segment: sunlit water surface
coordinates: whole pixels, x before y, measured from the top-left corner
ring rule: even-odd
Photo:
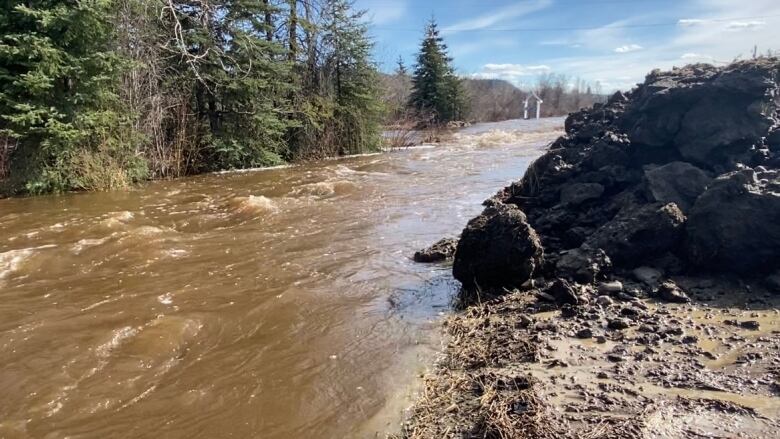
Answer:
[[[219,174],[151,184],[132,191],[0,200],[0,437],[139,438],[305,438],[382,437],[397,427],[421,374],[440,348],[438,323],[457,287],[448,267],[415,265],[409,258],[414,251],[447,236],[455,236],[481,208],[480,202],[520,175],[550,140],[560,134],[562,119],[478,125],[461,132],[448,144],[271,170]]]

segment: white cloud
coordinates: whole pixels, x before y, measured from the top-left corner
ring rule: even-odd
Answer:
[[[616,53],[628,53],[638,51],[643,49],[643,47],[639,45],[635,44],[631,44],[629,45],[625,45],[615,48],[614,51]]]
[[[730,30],[748,30],[753,29],[760,28],[766,25],[766,22],[762,21],[745,21],[747,22],[739,21],[731,21],[726,27]]]
[[[480,71],[470,76],[477,79],[502,79],[510,82],[518,86],[524,83],[528,79],[545,73],[549,73],[552,69],[546,65],[532,65],[510,64],[494,64],[490,63],[483,66]]]
[[[707,20],[699,19],[681,19],[677,22],[679,26],[686,27],[690,27],[699,25],[704,24],[708,21]]]
[[[706,55],[695,53],[684,53],[680,58],[680,59],[685,60],[713,60],[713,57]]]
[[[369,11],[368,18],[370,18],[372,23],[376,25],[380,25],[394,22],[404,17],[407,11],[407,2],[403,0],[398,0],[390,2],[378,0],[362,0],[359,6]]]
[[[514,20],[521,17],[546,8],[553,4],[553,0],[537,0],[530,2],[525,2],[519,3],[491,11],[483,15],[456,23],[450,26],[447,26],[442,29],[442,33],[452,33],[462,31],[467,31],[485,29],[509,20]]]
[[[745,58],[751,55],[754,45],[758,45],[759,52],[780,49],[780,0],[690,0],[689,8],[694,13],[693,18],[684,19],[657,17],[637,17],[627,24],[672,21],[678,26],[670,26],[669,32],[658,32],[649,37],[619,23],[612,23],[598,29],[557,36],[562,41],[581,41],[591,52],[570,56],[554,58],[542,58],[538,60],[551,67],[553,71],[573,77],[580,77],[592,83],[600,81],[606,93],[619,89],[628,89],[644,79],[645,75],[655,68],[667,69],[693,62],[704,62],[721,65],[739,57]],[[640,51],[617,53],[613,49],[623,46],[627,40],[646,47]],[[734,17],[753,17],[738,19]],[[735,26],[728,25],[741,23]]]

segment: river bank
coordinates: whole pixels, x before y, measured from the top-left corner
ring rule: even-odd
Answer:
[[[454,256],[453,274],[463,285],[458,304],[466,310],[447,322],[448,345],[400,437],[505,438],[666,438],[731,437],[773,438],[780,424],[780,258],[780,67],[778,59],[764,58],[717,68],[703,64],[648,75],[646,82],[627,94],[617,93],[606,103],[571,115],[566,122],[566,135],[553,142],[547,153],[530,166],[524,177],[486,201],[483,213],[469,222],[456,246],[439,246],[437,257]]]

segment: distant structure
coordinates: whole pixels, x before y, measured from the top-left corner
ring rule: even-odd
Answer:
[[[529,103],[532,98],[536,101],[536,119],[539,119],[541,114],[541,106],[544,102],[533,90],[530,96],[526,97],[524,104],[524,119],[529,119]]]

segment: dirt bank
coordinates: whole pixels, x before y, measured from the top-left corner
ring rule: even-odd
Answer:
[[[780,419],[780,282],[780,60],[758,59],[719,68],[701,64],[667,72],[654,71],[633,92],[614,95],[608,103],[569,116],[566,131],[520,180],[485,202],[486,210],[466,226],[454,255],[454,275],[465,286],[458,302],[465,310],[447,323],[450,345],[404,429],[403,437],[512,438],[776,437]]]

